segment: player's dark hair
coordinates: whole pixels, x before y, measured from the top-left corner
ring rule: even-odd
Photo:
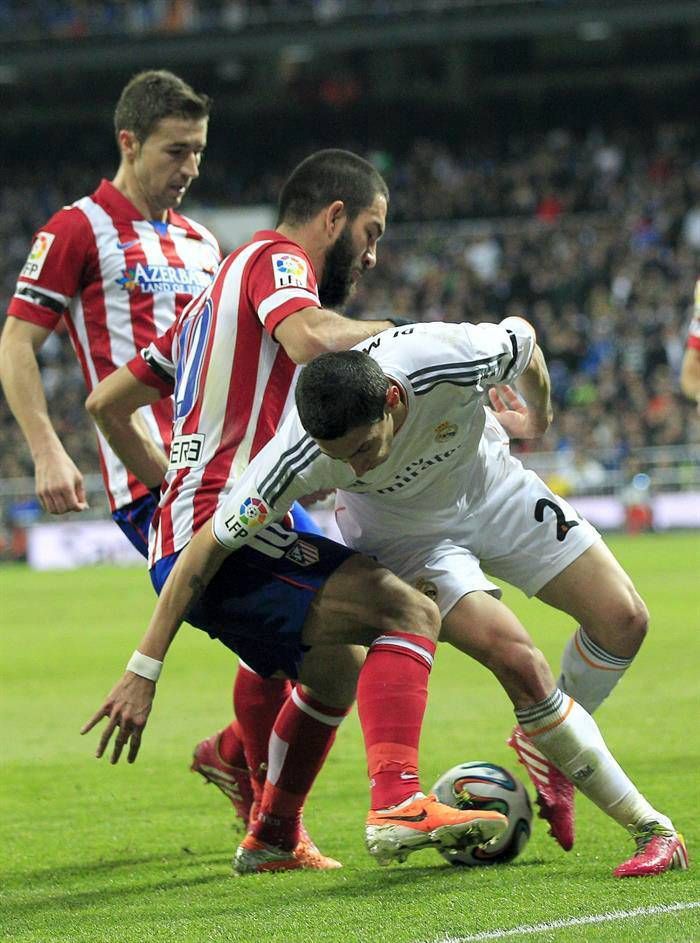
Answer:
[[[378,363],[361,350],[324,353],[308,363],[301,371],[295,391],[296,404],[302,424],[308,433],[316,439],[331,440],[339,438],[358,427],[372,424],[382,419],[386,408],[386,394],[390,384]]]
[[[168,70],[149,70],[135,74],[124,88],[116,105],[114,116],[114,125],[117,138],[121,130],[128,130],[133,132],[139,142],[145,141],[156,125],[162,118],[175,117],[196,121],[208,117],[211,106],[211,100],[208,96],[195,92],[187,83]]]
[[[277,225],[283,222],[294,224],[305,223],[336,200],[343,200],[348,219],[352,221],[363,210],[371,206],[378,194],[389,201],[389,194],[387,185],[380,173],[372,164],[352,152],[338,149],[327,149],[315,153],[300,163],[291,174],[282,189],[279,197]]]

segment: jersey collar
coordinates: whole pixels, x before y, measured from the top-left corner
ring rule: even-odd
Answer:
[[[145,219],[141,212],[132,204],[130,200],[115,187],[112,182],[103,178],[93,195],[94,201],[108,212],[111,217],[126,221],[141,221]],[[173,211],[168,209],[165,222],[153,221],[164,226],[173,224],[183,226],[185,220]]]

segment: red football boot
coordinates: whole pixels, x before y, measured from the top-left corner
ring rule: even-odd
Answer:
[[[231,766],[220,757],[218,746],[221,731],[198,744],[195,748],[190,769],[201,774],[208,783],[213,783],[231,802],[237,815],[247,829],[253,797],[249,769]]]
[[[682,835],[654,821],[637,829],[629,828],[637,846],[635,854],[616,868],[613,872],[614,877],[640,877],[657,875],[673,869],[687,870],[689,863],[687,849]]]
[[[539,817],[549,823],[549,832],[565,851],[569,851],[573,847],[575,834],[574,821],[574,786],[556,767],[552,765],[534,745],[520,727],[516,726],[507,742],[515,751],[521,764],[525,766],[529,776],[537,791],[536,801],[539,807]]]

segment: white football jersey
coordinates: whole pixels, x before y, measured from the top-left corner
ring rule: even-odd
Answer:
[[[358,479],[349,464],[323,454],[302,426],[295,408],[270,442],[259,453],[219,507],[214,520],[214,535],[221,543],[234,549],[244,544],[262,527],[281,519],[295,499],[320,489],[338,488],[337,507],[339,526],[350,546],[365,545],[364,537],[393,527],[407,534],[437,530],[455,514],[455,508],[479,503],[489,482],[485,429],[488,425],[495,431],[501,428],[484,403],[487,387],[514,381],[529,364],[536,342],[532,328],[520,318],[508,318],[499,324],[447,324],[438,322],[390,329],[356,347],[369,353],[404,391],[407,413],[403,424],[396,434],[387,460]]]

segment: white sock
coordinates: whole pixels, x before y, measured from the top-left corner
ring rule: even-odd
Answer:
[[[595,711],[611,692],[631,663],[633,659],[611,655],[593,641],[581,626],[567,642],[562,658],[560,676],[556,685],[591,713]]]
[[[516,716],[523,730],[545,757],[571,780],[578,789],[614,820],[624,827],[632,826],[636,828],[648,822],[658,822],[669,828],[673,827],[669,819],[655,810],[636,788],[610,753],[593,718],[572,698],[556,689],[553,693],[543,701],[529,708],[516,711]]]

